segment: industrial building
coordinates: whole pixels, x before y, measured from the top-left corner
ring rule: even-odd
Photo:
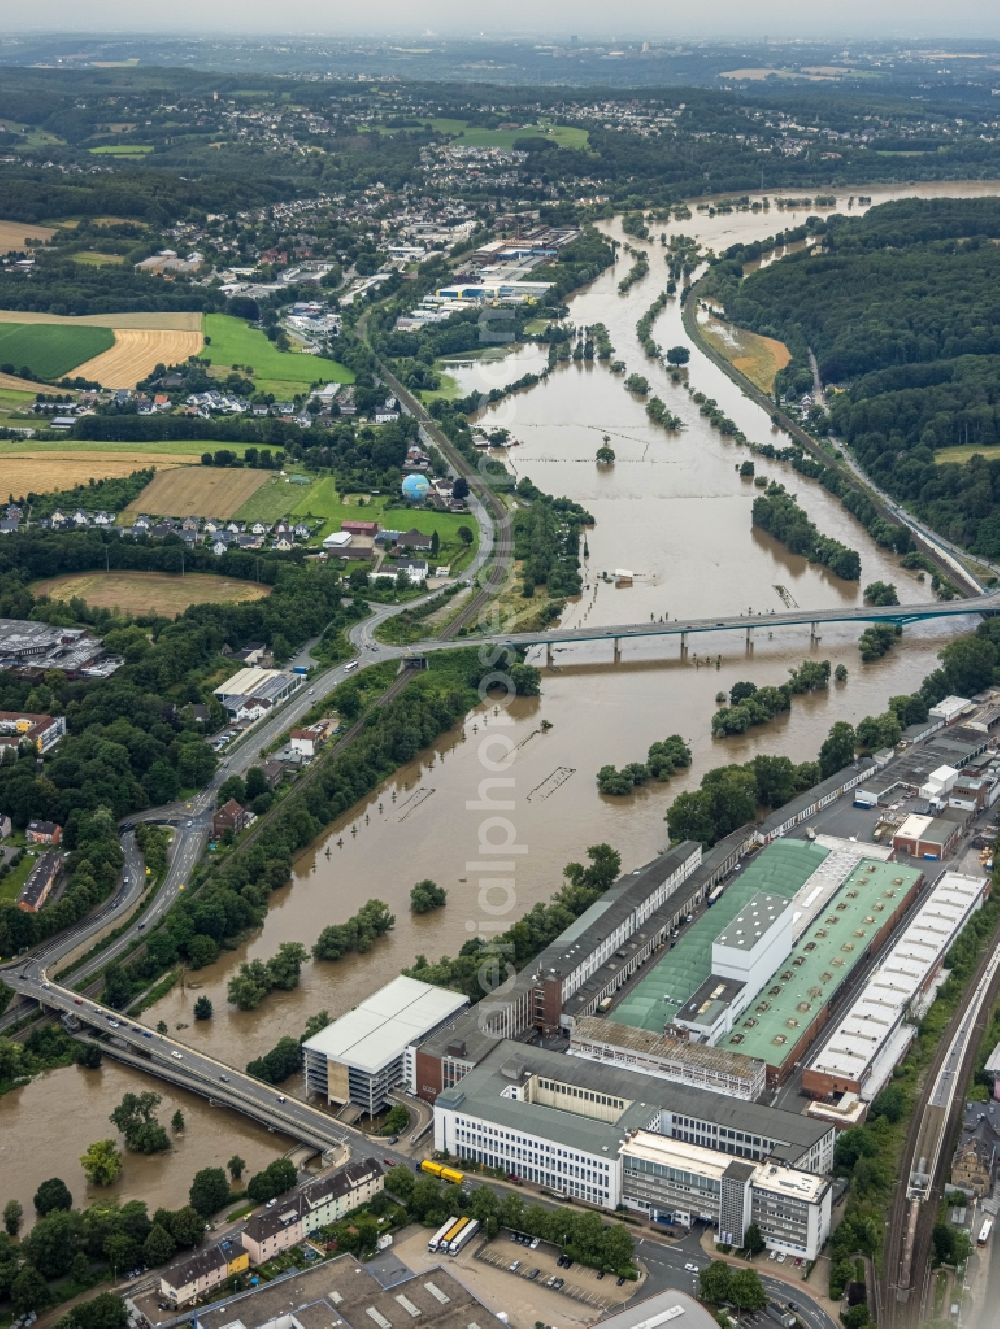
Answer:
[[[375,1115],[386,1104],[390,1092],[401,1084],[413,1085],[415,1046],[468,1003],[467,997],[401,975],[302,1044],[307,1092],[319,1094],[327,1103],[354,1103],[369,1115]]]
[[[794,1063],[800,1060],[826,1023],[832,1003],[857,966],[882,945],[917,892],[923,879],[920,871],[893,863],[863,861],[858,865],[790,952],[785,953],[774,972],[763,982],[720,1043],[720,1047],[765,1060],[770,1083],[780,1082]]]
[[[108,677],[123,664],[122,658],[109,654],[98,639],[85,629],[55,626],[32,620],[0,619],[0,668],[40,675],[49,670],[58,670],[72,677],[87,678]]]
[[[755,895],[789,903],[829,858],[830,850],[809,841],[781,839],[759,852],[743,869],[739,876],[732,878],[720,898],[687,928],[675,947],[637,984],[614,1010],[617,1022],[663,1033],[713,975],[713,946],[717,939],[746,909]],[[746,972],[746,960],[756,960],[757,952],[742,952],[746,959],[739,964],[739,972]],[[766,939],[764,955],[773,955],[770,938]],[[788,938],[784,920],[780,925],[780,936]],[[732,947],[726,953],[732,959]]]
[[[502,1329],[502,1322],[447,1270],[437,1266],[412,1275],[407,1269],[388,1287],[384,1287],[368,1268],[346,1254],[306,1270],[227,1297],[223,1303],[196,1311],[192,1329],[413,1329],[414,1323],[433,1323],[436,1329]]]
[[[916,1030],[907,1018],[918,1020],[920,1000],[932,987],[948,950],[972,914],[981,906],[990,885],[987,878],[947,872],[938,879],[892,948],[867,981],[862,992],[803,1069],[803,1091],[820,1098],[852,1092],[869,1101],[888,1079]]]
[[[284,700],[304,682],[302,676],[279,670],[252,666],[241,669],[213,691],[227,711],[239,720],[257,720]]]
[[[764,1062],[735,1052],[722,1050],[668,1035],[661,1035],[619,1024],[609,1019],[582,1017],[575,1021],[570,1038],[569,1054],[667,1079],[675,1082],[754,1101],[762,1096],[766,1087],[766,1068]]]
[[[434,1108],[434,1147],[460,1160],[474,1160],[544,1188],[611,1210],[622,1202],[622,1147],[635,1131],[646,1131],[752,1162],[770,1161],[819,1175],[832,1167],[835,1127],[804,1116],[673,1083],[656,1077],[504,1040],[455,1087],[438,1095]]]
[[[806,1260],[815,1260],[829,1234],[831,1222],[832,1186],[826,1178],[773,1163],[752,1164],[726,1154],[639,1131],[622,1146],[622,1204],[654,1220],[686,1227],[699,1220],[715,1227],[717,1242],[740,1246],[751,1223],[756,1223],[768,1249]]]
[[[623,876],[538,956],[536,960],[475,1007],[452,1020],[419,1047],[415,1062],[415,1092],[430,1101],[463,1078],[499,1041],[534,1029],[547,1034],[570,1029],[574,1019],[608,1007],[614,994],[667,942],[684,918],[700,905],[716,879],[716,865],[737,852],[727,844],[712,851],[711,862],[703,864],[701,846],[684,841],[639,871]]]
[[[931,860],[940,860],[948,854],[958,840],[962,827],[960,822],[940,817],[909,814],[892,836],[893,851],[915,858]]]

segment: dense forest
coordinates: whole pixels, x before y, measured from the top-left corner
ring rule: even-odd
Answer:
[[[52,671],[39,680],[7,673],[0,680],[0,707],[66,715],[69,732],[40,769],[33,750],[0,765],[0,804],[20,829],[32,818],[51,819],[65,826],[65,844],[71,851],[70,884],[60,901],[35,916],[12,908],[0,909],[0,954],[15,952],[79,918],[112,888],[120,858],[115,821],[129,812],[169,801],[209,780],[216,761],[191,710],[191,703],[207,703],[216,726],[225,718],[210,689],[223,662],[223,646],[235,649],[251,640],[267,641],[280,659],[331,624],[344,625],[364,609],[344,600],[339,574],[315,564],[305,567],[260,556],[256,572],[274,587],[269,597],[251,603],[194,605],[174,621],[152,617],[133,623],[74,599],[67,604],[36,600],[27,586],[34,577],[104,566],[106,548],[133,567],[173,571],[179,550],[166,545],[106,545],[97,533],[9,537],[0,550],[0,617],[41,618],[54,623],[89,623],[124,664],[108,679],[78,683]],[[251,576],[252,560],[225,559],[211,568]],[[189,570],[198,563],[198,550],[187,552]]]
[[[814,351],[823,381],[842,390],[829,393],[830,428],[846,440],[877,483],[908,504],[941,533],[988,556],[1000,557],[1000,461],[982,459],[946,466],[950,447],[989,448],[1000,443],[1000,210],[1000,198],[907,200],[878,207],[860,219],[830,218],[820,254],[799,254],[754,273],[727,293],[726,313],[735,323],[786,341],[794,357],[778,383],[799,385],[808,371],[808,351]]]

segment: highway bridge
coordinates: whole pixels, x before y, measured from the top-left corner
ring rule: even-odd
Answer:
[[[701,619],[655,620],[630,624],[597,625],[575,628],[545,628],[530,632],[494,633],[466,637],[462,641],[511,646],[520,649],[544,645],[549,652],[553,646],[605,641],[613,643],[616,663],[620,658],[621,646],[625,641],[656,637],[679,637],[682,657],[687,653],[689,636],[714,632],[744,631],[748,647],[753,645],[754,632],[782,627],[809,627],[811,640],[818,639],[820,625],[827,623],[846,623],[904,625],[933,619],[1000,613],[1000,593],[988,595],[925,603],[888,606],[835,607],[816,610],[799,609],[776,611],[767,614],[716,616]],[[419,653],[455,648],[453,641],[425,640],[407,648],[408,652]]]
[[[3,975],[6,985],[67,1021],[75,1030],[99,1035],[102,1051],[135,1067],[245,1115],[304,1144],[326,1151],[351,1146],[348,1129],[324,1112],[149,1027],[50,981],[38,961],[29,961],[16,969],[8,968]]]

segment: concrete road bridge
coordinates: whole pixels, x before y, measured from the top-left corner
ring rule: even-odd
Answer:
[[[550,663],[553,646],[605,641],[613,643],[615,663],[620,662],[622,643],[631,640],[659,637],[676,637],[680,639],[681,658],[686,657],[690,636],[715,632],[744,632],[747,648],[752,648],[755,632],[785,627],[809,627],[811,641],[818,640],[820,625],[827,623],[849,623],[903,625],[935,619],[1000,613],[1000,592],[987,595],[926,603],[886,606],[838,607],[815,610],[798,609],[775,611],[766,614],[717,616],[702,619],[654,620],[632,624],[597,625],[575,628],[546,628],[529,632],[500,632],[467,637],[462,641],[520,648],[545,646]],[[420,654],[442,649],[455,649],[455,641],[426,640],[407,648],[407,652]]]

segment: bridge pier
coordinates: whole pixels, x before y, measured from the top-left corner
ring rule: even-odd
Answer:
[[[817,629],[819,625],[817,621],[810,622],[810,641],[811,645],[817,645],[821,639]]]
[[[621,643],[620,638],[616,637],[613,640],[613,646],[614,650],[613,655],[614,663],[618,665],[621,661]]]
[[[680,634],[680,657],[682,661],[686,660],[688,656],[688,650],[687,633],[683,630]]]
[[[554,656],[552,642],[547,642],[545,645],[545,662],[546,668],[551,669],[554,667]]]
[[[748,625],[745,630],[745,649],[747,655],[752,655],[754,646],[753,633],[753,625]]]

